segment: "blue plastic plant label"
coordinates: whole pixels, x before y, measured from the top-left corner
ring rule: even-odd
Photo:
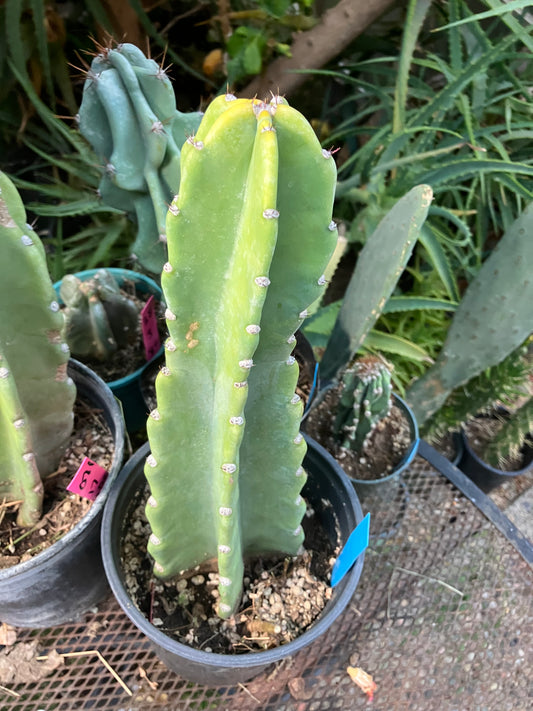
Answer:
[[[359,555],[364,552],[368,545],[369,541],[370,517],[369,512],[350,535],[333,566],[331,578],[331,586],[334,587],[338,584],[354,565]]]

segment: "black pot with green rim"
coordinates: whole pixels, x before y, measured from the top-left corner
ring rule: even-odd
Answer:
[[[148,414],[141,388],[141,380],[146,369],[158,358],[164,353],[164,347],[162,344],[158,351],[151,359],[125,376],[107,383],[114,395],[121,401],[128,433],[134,433],[144,428]],[[157,301],[162,302],[163,298],[162,291],[158,284],[151,278],[141,273],[126,269],[109,267],[105,269],[112,274],[120,286],[127,281],[134,283],[136,292],[142,295],[153,295]],[[88,269],[74,274],[79,280],[84,281],[94,276],[98,269]],[[61,280],[54,284],[59,303],[62,303],[60,297]]]
[[[76,385],[78,398],[101,413],[112,434],[114,442],[113,458],[105,484],[87,514],[68,532],[48,548],[26,561],[0,571],[0,621],[14,626],[30,628],[52,627],[76,619],[104,598],[109,590],[102,562],[100,547],[100,528],[104,506],[115,479],[123,464],[125,429],[120,407],[107,385],[88,367],[71,358],[68,365],[68,373]],[[85,456],[92,458],[89,450]]]
[[[149,639],[156,653],[167,667],[185,679],[208,686],[230,686],[247,681],[277,662],[294,654],[314,641],[327,630],[347,606],[357,586],[363,566],[364,554],[359,557],[352,568],[333,590],[332,596],[318,620],[300,637],[282,646],[268,650],[231,655],[207,652],[188,646],[165,634],[162,630],[151,624],[130,599],[124,581],[125,574],[121,562],[121,541],[131,505],[146,482],[144,475],[144,462],[150,450],[147,442],[127,463],[117,479],[105,508],[102,530],[102,551],[104,564],[113,593],[124,611],[132,621]],[[308,478],[302,493],[318,515],[328,537],[333,545],[344,545],[350,534],[363,519],[363,513],[355,492],[346,475],[331,455],[313,440],[306,437],[308,449],[304,463]]]
[[[453,439],[457,454],[455,464],[465,474],[485,493],[489,493],[511,479],[526,473],[533,467],[533,440],[530,435],[521,449],[522,461],[519,469],[512,471],[506,471],[492,466],[481,459],[472,447],[465,431],[461,428],[460,432],[454,434]]]

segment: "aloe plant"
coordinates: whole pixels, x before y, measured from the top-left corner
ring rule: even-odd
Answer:
[[[79,116],[80,131],[89,142],[102,162],[103,173],[99,187],[99,194],[106,204],[125,211],[136,220],[138,231],[132,250],[143,267],[152,272],[159,272],[166,258],[166,234],[165,221],[168,205],[178,189],[180,176],[180,149],[187,137],[197,129],[202,116],[200,112],[182,113],[176,109],[176,100],[172,85],[163,68],[134,45],[125,42],[114,48],[105,48],[93,59],[85,81]]]
[[[67,374],[69,350],[62,336],[63,321],[47,269],[44,249],[37,235],[27,223],[24,206],[16,188],[7,176],[0,172],[0,238],[2,242],[2,259],[0,263],[0,452],[1,479],[0,496],[8,501],[22,501],[18,514],[19,525],[32,525],[40,516],[42,500],[41,478],[51,473],[56,467],[68,441],[73,425],[73,408],[76,392],[74,384]]]
[[[145,510],[152,529],[149,545],[156,575],[167,578],[216,557],[220,576],[218,614],[225,619],[237,609],[242,587],[243,555],[270,552],[296,553],[303,540],[301,520],[306,508],[300,493],[306,477],[302,465],[306,445],[299,429],[303,406],[295,392],[299,368],[292,354],[296,331],[325,286],[324,272],[337,240],[336,226],[331,218],[337,172],[330,152],[323,150],[305,118],[278,96],[268,102],[240,99],[228,94],[212,101],[196,134],[182,149],[180,194],[171,203],[167,223],[169,258],[162,275],[169,338],[166,343],[166,364],[156,379],[157,408],[150,414],[147,431],[152,450],[144,469],[152,492]]]
[[[118,284],[112,274],[107,269],[100,269],[90,278],[84,281],[72,274],[63,276],[60,289],[60,295],[65,305],[63,312],[65,318],[66,338],[73,356],[86,356],[105,361],[119,349],[135,341],[139,331],[139,311],[135,303],[121,292]]]

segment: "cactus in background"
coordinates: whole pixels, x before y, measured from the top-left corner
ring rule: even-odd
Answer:
[[[104,173],[98,189],[102,198],[110,206],[123,210],[136,219],[138,230],[133,249],[134,254],[148,271],[159,274],[166,259],[166,214],[171,198],[178,192],[180,171],[180,150],[188,135],[194,134],[200,122],[202,114],[198,112],[182,113],[177,110],[174,89],[163,68],[147,57],[134,44],[118,44],[115,49],[105,48],[93,60],[85,82],[79,114],[79,129],[103,162]]]
[[[485,456],[486,462],[496,468],[500,467],[507,461],[515,459],[519,457],[521,448],[526,440],[526,436],[533,434],[533,397],[530,397],[526,402],[504,419],[501,429],[495,435],[490,442],[486,451]],[[529,446],[533,446],[530,440]]]
[[[91,357],[102,361],[106,360],[117,350],[135,341],[139,332],[139,312],[134,302],[122,294],[118,284],[111,273],[105,269],[99,269],[92,278],[82,281],[74,275],[66,275],[61,282],[60,295],[67,308],[63,310],[66,328],[66,339],[73,356]]]
[[[467,382],[487,368],[499,363],[522,343],[533,331],[533,280],[532,276],[533,254],[533,202],[507,230],[468,287],[455,313],[443,347],[434,365],[408,389],[406,397],[420,423],[424,422],[439,409],[453,390]]]
[[[321,381],[326,385],[334,381],[355,356],[383,309],[408,261],[427,215],[433,194],[430,186],[420,185],[413,188],[395,204],[379,224],[362,249],[342,302],[341,308],[319,366]]]
[[[368,355],[358,359],[343,373],[341,397],[337,406],[337,412],[334,425],[334,431],[343,448],[361,452],[367,439],[379,421],[388,416],[392,405],[391,371],[382,359],[376,356]]]
[[[303,404],[295,393],[299,367],[291,354],[295,341],[294,333],[325,286],[324,272],[337,240],[336,224],[331,221],[336,175],[335,163],[329,152],[323,150],[306,119],[278,96],[269,103],[226,96],[217,97],[209,107],[197,133],[182,149],[180,194],[171,204],[167,221],[169,258],[161,274],[170,336],[166,344],[166,363],[156,380],[157,409],[149,415],[148,434],[152,450],[144,469],[152,492],[146,508],[152,531],[149,544],[157,576],[167,578],[215,557],[219,560],[219,616],[228,618],[238,606],[242,587],[243,555],[271,552],[296,553],[303,540],[301,521],[306,508],[300,493],[306,477],[301,465],[307,447],[299,430]]]
[[[2,414],[1,449],[3,469],[0,495],[8,500],[20,500],[20,492],[28,482],[35,481],[32,458],[41,477],[45,477],[55,469],[65,448],[73,426],[73,406],[76,393],[74,384],[67,374],[69,350],[62,338],[63,320],[48,273],[44,249],[38,237],[26,222],[25,209],[16,188],[6,175],[0,172],[0,239],[2,246],[2,258],[0,262],[0,343],[2,380],[0,407]],[[34,502],[19,508],[19,521],[20,525],[31,525],[39,515],[39,506]],[[23,465],[20,461],[21,446],[24,450]],[[38,481],[33,493],[40,495]],[[18,433],[14,435],[9,422]]]

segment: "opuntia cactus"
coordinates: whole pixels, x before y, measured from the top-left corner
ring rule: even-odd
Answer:
[[[342,378],[342,391],[336,411],[334,431],[343,448],[361,452],[367,439],[379,421],[388,415],[392,406],[392,395],[391,370],[380,357],[369,355],[357,359],[344,372]]]
[[[413,188],[395,204],[379,224],[359,254],[355,269],[343,298],[342,305],[319,366],[320,377],[323,384],[328,385],[336,379],[355,357],[366,336],[377,320],[394,289],[408,261],[427,215],[433,194],[430,186],[420,185]]]
[[[136,220],[138,229],[133,251],[140,262],[148,271],[159,273],[166,258],[166,235],[165,222],[168,206],[174,194],[178,191],[180,174],[180,150],[185,139],[196,131],[202,116],[200,112],[182,113],[177,110],[173,87],[164,70],[153,60],[146,57],[135,45],[125,43],[113,48],[105,48],[93,60],[85,82],[79,114],[79,128],[102,161],[104,173],[98,189],[102,199],[111,206],[125,211]]]
[[[505,232],[468,287],[455,313],[444,344],[434,365],[409,388],[406,397],[421,425],[441,407],[451,392],[487,368],[501,362],[509,353],[518,348],[533,331],[533,281],[532,276],[533,254],[533,202],[525,208],[522,214]]]
[[[273,552],[296,554],[303,540],[301,522],[306,506],[300,495],[306,476],[301,464],[307,447],[299,429],[303,406],[295,392],[299,367],[291,354],[295,341],[294,334],[326,284],[323,274],[337,240],[336,224],[331,219],[336,177],[335,160],[321,146],[306,119],[278,96],[268,103],[226,95],[216,98],[209,107],[196,135],[182,149],[180,194],[172,201],[167,221],[169,260],[164,266],[162,278],[170,337],[166,343],[166,364],[156,379],[157,408],[150,414],[147,431],[152,449],[144,470],[152,492],[145,510],[152,529],[149,545],[156,574],[164,579],[216,557],[220,578],[218,615],[228,617],[237,609],[242,587],[243,555]]]
[[[89,357],[102,361],[106,360],[117,350],[135,341],[139,332],[139,312],[135,303],[121,292],[118,284],[112,274],[107,269],[100,269],[90,278],[84,281],[71,274],[63,277],[60,289],[60,296],[66,306],[63,311],[66,328],[66,338],[71,352],[74,356]]]
[[[45,477],[55,469],[65,448],[73,426],[73,406],[76,394],[75,387],[67,372],[69,349],[62,336],[63,319],[47,269],[44,249],[37,235],[26,222],[25,208],[16,188],[6,175],[0,172],[0,238],[2,245],[2,258],[0,262],[0,345],[2,380],[0,407],[3,419],[0,446],[3,456],[1,495],[8,500],[19,500],[23,487],[30,497],[38,493],[39,484],[32,479],[34,472],[31,463],[33,459],[41,477]],[[30,525],[39,517],[39,503],[36,501],[19,509],[19,524]],[[24,450],[21,464],[21,445]]]

